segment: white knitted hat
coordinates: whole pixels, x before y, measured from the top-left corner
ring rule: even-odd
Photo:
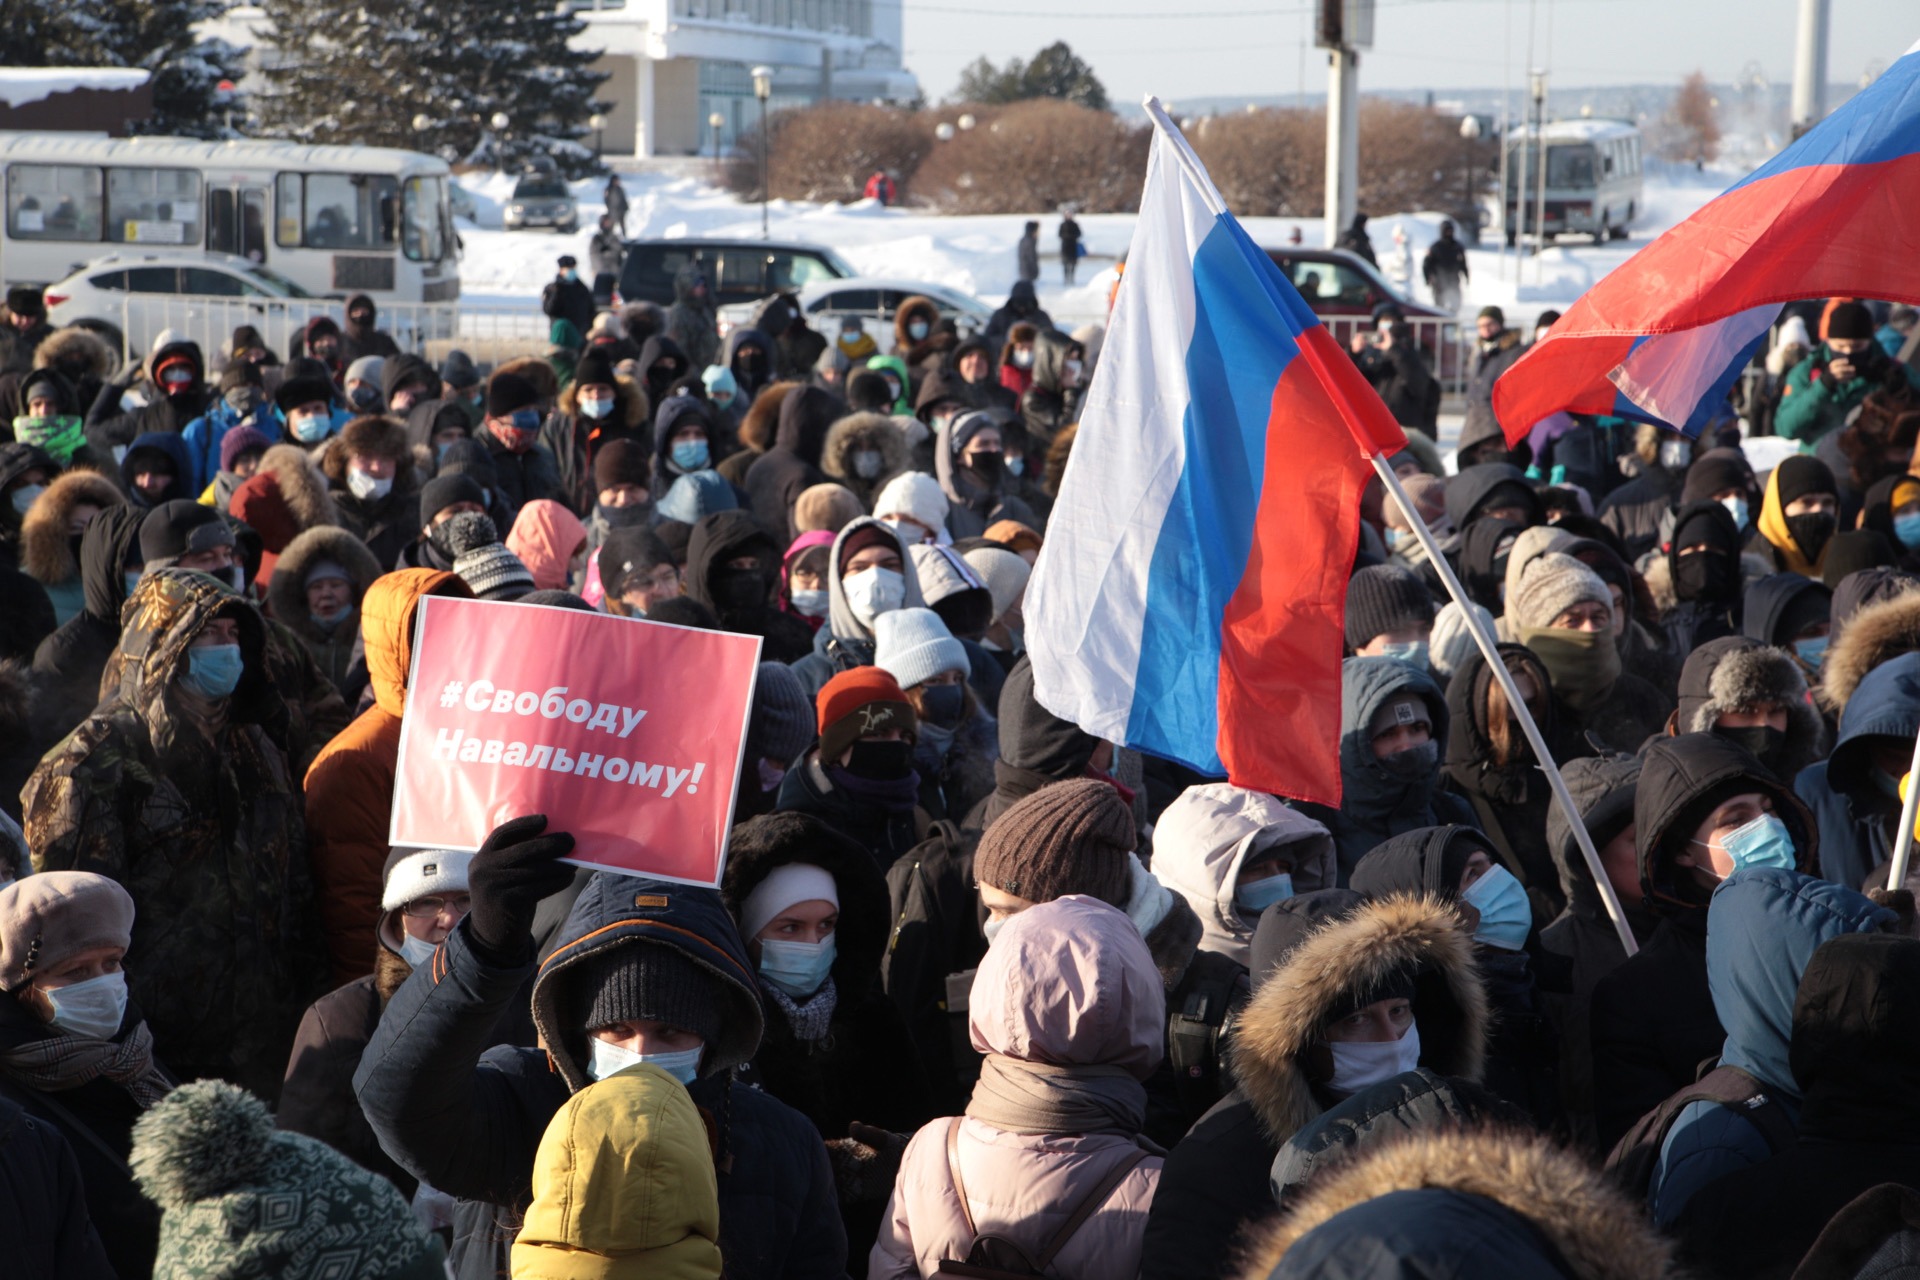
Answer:
[[[773,869],[747,896],[741,906],[740,932],[743,938],[751,940],[784,910],[798,903],[810,901],[829,901],[837,907],[841,904],[833,875],[817,865],[797,862],[783,864]]]
[[[949,670],[969,671],[971,666],[965,647],[954,638],[939,615],[927,608],[906,608],[882,614],[875,620],[875,665],[890,674],[904,690]]]
[[[909,471],[897,476],[883,488],[875,501],[872,514],[877,519],[885,520],[890,515],[905,514],[938,533],[944,531],[950,505],[935,478],[922,472]]]
[[[417,851],[400,859],[386,875],[381,902],[382,910],[395,910],[414,900],[429,896],[467,892],[469,888],[469,870],[474,853],[430,849]]]
[[[995,621],[1001,619],[1019,601],[1031,575],[1031,568],[1022,556],[999,547],[978,547],[964,553],[964,557],[985,584],[992,598]]]

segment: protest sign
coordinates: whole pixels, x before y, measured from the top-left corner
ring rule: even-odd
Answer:
[[[540,812],[577,839],[574,862],[713,887],[720,881],[759,657],[760,638],[678,627],[570,609],[427,596],[419,604],[389,834],[391,845],[476,850],[493,828],[511,817]]]

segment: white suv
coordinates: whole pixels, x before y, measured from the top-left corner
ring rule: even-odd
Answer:
[[[316,315],[339,315],[340,302],[315,297],[271,269],[240,256],[214,253],[125,252],[101,257],[45,289],[48,319],[56,327],[78,324],[103,334],[133,360],[145,356],[158,333],[170,328],[201,343],[208,357],[240,325],[253,325],[284,358],[289,337]]]

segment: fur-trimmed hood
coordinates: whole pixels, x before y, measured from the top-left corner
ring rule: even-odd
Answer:
[[[106,476],[90,470],[78,470],[56,477],[29,509],[22,523],[20,568],[35,580],[49,586],[65,582],[79,575],[79,563],[76,552],[77,539],[68,534],[68,525],[75,508],[83,503],[105,508],[125,503],[125,496]]]
[[[104,381],[111,378],[119,368],[120,361],[112,347],[95,333],[82,328],[70,326],[54,331],[35,348],[33,362],[36,369],[54,367],[70,372],[85,366],[84,371]]]
[[[1321,1025],[1350,998],[1379,988],[1397,972],[1415,972],[1414,1019],[1422,1041],[1421,1063],[1440,1074],[1477,1081],[1483,1072],[1489,1013],[1483,982],[1474,962],[1471,937],[1453,906],[1432,897],[1395,896],[1363,904],[1351,914],[1312,933],[1289,953],[1284,964],[1258,987],[1243,1014],[1230,1052],[1233,1075],[1271,1138],[1283,1142],[1324,1109],[1322,1090],[1329,1064],[1309,1061],[1324,1056]]]
[[[615,393],[615,414],[626,431],[622,434],[645,441],[651,411],[647,395],[643,387],[633,379],[616,374],[614,379]],[[577,383],[570,382],[558,395],[557,406],[562,414],[579,417]],[[597,420],[585,419],[590,424]]]
[[[1484,1251],[1509,1243],[1513,1233],[1455,1232],[1422,1240],[1463,1266],[1457,1274],[1564,1274],[1580,1280],[1664,1280],[1681,1276],[1670,1245],[1647,1224],[1644,1206],[1631,1203],[1594,1165],[1537,1134],[1496,1128],[1448,1128],[1414,1131],[1317,1176],[1299,1196],[1292,1211],[1269,1228],[1250,1250],[1243,1276],[1255,1277],[1308,1275],[1333,1243],[1325,1234],[1315,1239],[1315,1261],[1283,1265],[1290,1249],[1343,1214],[1396,1192],[1425,1191],[1480,1198],[1517,1217],[1556,1253],[1557,1260],[1536,1254],[1534,1267],[1523,1267],[1524,1257]],[[1341,1276],[1400,1276],[1398,1255],[1377,1237],[1367,1245],[1372,1269],[1361,1269],[1358,1259],[1343,1253],[1342,1258],[1357,1265],[1340,1270]],[[1414,1232],[1400,1234],[1400,1248],[1408,1247],[1419,1220],[1409,1216]],[[1417,1202],[1400,1202],[1405,1209],[1417,1214]]]
[[[334,561],[348,572],[355,608],[372,582],[384,571],[363,541],[343,528],[318,525],[297,535],[278,557],[268,588],[268,601],[273,618],[305,635],[309,613],[305,592],[305,579],[309,570],[322,561]]]
[[[338,515],[322,474],[302,447],[290,444],[271,446],[262,457],[257,471],[271,476],[285,504],[302,529],[338,524]]]
[[[799,382],[776,382],[762,388],[753,398],[735,433],[741,445],[756,454],[763,453],[773,447],[775,435],[784,402],[788,396],[805,385]]]
[[[870,495],[876,493],[882,482],[909,467],[908,447],[905,436],[889,415],[862,411],[839,419],[828,431],[821,455],[821,468],[828,476]],[[855,468],[854,454],[861,451],[877,451],[882,455],[880,468],[874,477],[861,477]]]
[[[1873,668],[1901,654],[1920,650],[1920,592],[1912,592],[1864,607],[1853,615],[1827,653],[1821,672],[1820,700],[1832,714],[1840,715],[1860,683]]]
[[[1678,703],[1671,724],[1675,733],[1710,733],[1720,716],[1766,704],[1784,706],[1787,716],[1786,740],[1781,758],[1768,763],[1785,780],[1826,754],[1825,723],[1811,706],[1805,680],[1798,665],[1783,651],[1743,637],[1722,637],[1696,649],[1683,668]]]

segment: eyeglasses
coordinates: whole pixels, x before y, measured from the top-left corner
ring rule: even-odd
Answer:
[[[429,897],[412,900],[404,905],[401,910],[406,917],[417,919],[431,919],[448,912],[460,916],[466,915],[470,909],[470,895],[461,894],[448,897]]]

